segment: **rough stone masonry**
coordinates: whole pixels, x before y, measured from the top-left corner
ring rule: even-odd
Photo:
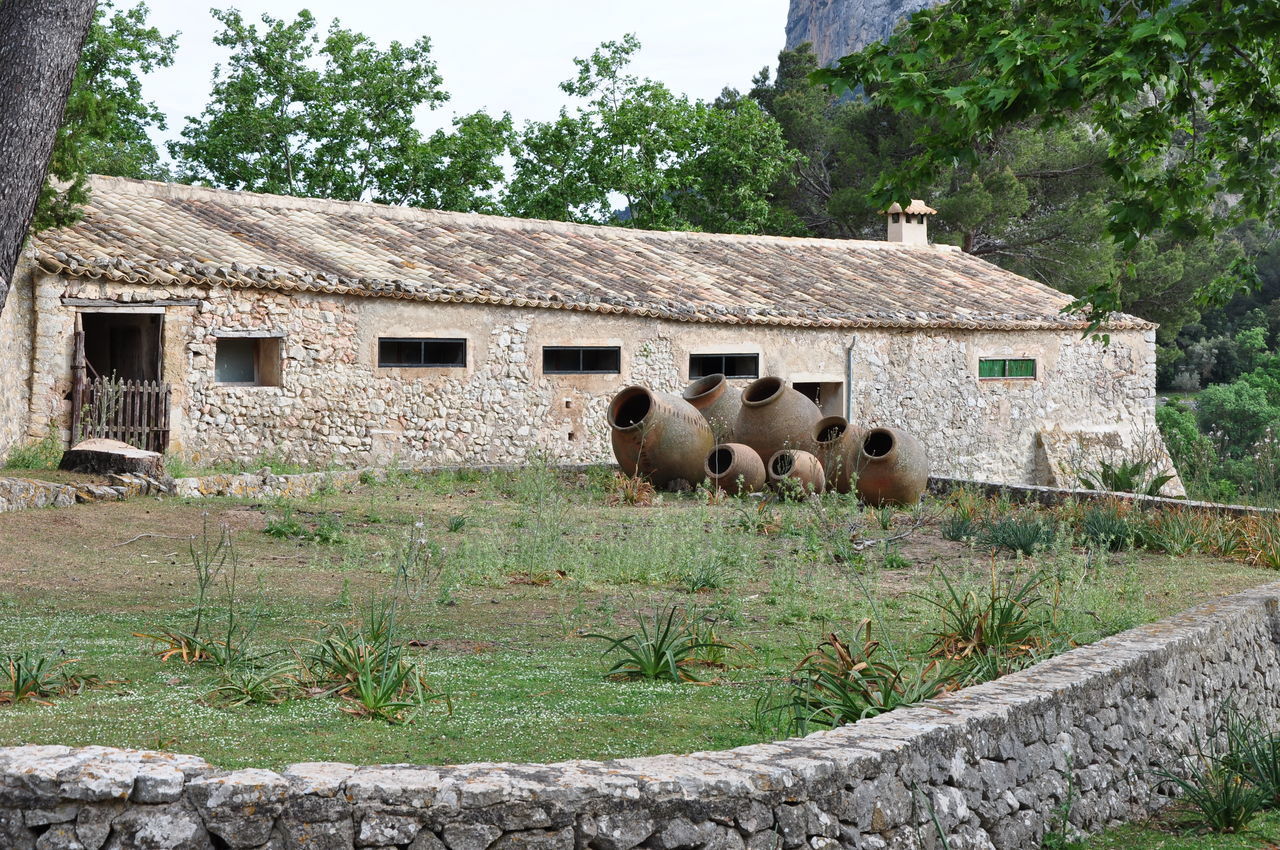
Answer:
[[[720,752],[548,765],[482,764],[443,767],[310,763],[293,765],[281,773],[255,769],[221,772],[196,757],[98,747],[26,746],[0,749],[0,846],[16,850],[250,850],[349,850],[808,850],[918,848],[950,849],[1035,847],[1071,790],[1070,823],[1087,832],[1148,813],[1166,803],[1156,768],[1172,766],[1226,699],[1247,712],[1280,719],[1280,586],[1279,582],[1238,594],[1059,656],[1022,672],[834,731]]]

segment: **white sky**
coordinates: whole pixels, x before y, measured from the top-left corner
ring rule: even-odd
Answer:
[[[176,137],[188,116],[201,114],[207,99],[213,67],[226,53],[211,42],[218,26],[208,12],[209,6],[238,8],[247,20],[258,21],[264,12],[291,21],[302,7],[315,13],[321,35],[336,16],[345,27],[367,34],[382,46],[395,39],[407,43],[424,34],[431,38],[433,55],[452,99],[422,119],[420,128],[427,132],[449,125],[452,116],[484,109],[496,115],[509,110],[517,122],[551,119],[567,99],[557,84],[573,75],[572,57],[585,57],[603,41],[620,39],[625,33],[635,32],[643,45],[631,68],[633,73],[663,81],[672,89],[695,98],[712,100],[726,85],[746,90],[753,75],[764,66],[775,66],[777,54],[784,44],[788,0],[502,0],[365,0],[355,3],[332,0],[232,0],[192,3],[187,0],[150,0],[150,21],[164,33],[181,32],[174,66],[144,80],[144,97],[156,102],[169,119],[164,139]]]

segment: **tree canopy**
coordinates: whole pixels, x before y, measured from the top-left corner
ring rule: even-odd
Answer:
[[[510,118],[495,119],[482,113],[457,119],[453,133],[439,132],[426,139],[414,125],[417,110],[437,108],[448,99],[425,36],[407,45],[394,40],[384,51],[365,36],[333,22],[323,40],[316,32],[316,19],[305,9],[291,22],[262,15],[262,30],[234,10],[212,11],[224,27],[214,41],[233,52],[226,67],[216,66],[211,99],[201,116],[188,118],[180,140],[168,146],[183,179],[243,190],[403,204],[424,204],[462,210],[491,208],[493,202],[487,194],[502,173],[495,162],[510,142]]]
[[[921,119],[917,148],[874,183],[875,204],[905,199],[955,164],[980,167],[988,144],[1011,125],[1052,131],[1082,120],[1103,146],[1102,170],[1116,184],[1105,209],[1109,235],[1127,252],[1157,230],[1184,244],[1252,218],[1276,221],[1277,156],[1280,152],[1280,0],[1224,4],[1214,0],[955,0],[915,14],[890,38],[813,75],[840,91],[862,87],[872,102]],[[1098,316],[1121,305],[1123,284],[1134,276],[1128,264],[1084,299]],[[1219,300],[1240,288],[1240,276],[1226,275],[1197,287],[1201,301]]]
[[[128,9],[118,9],[111,0],[103,0],[97,6],[82,51],[52,155],[49,173],[61,186],[46,182],[32,227],[38,229],[70,223],[79,216],[79,206],[87,200],[85,177],[90,173],[150,179],[165,179],[168,175],[148,134],[151,128],[165,129],[165,118],[154,103],[143,99],[140,75],[172,64],[177,37],[163,34],[147,22],[149,10],[144,2]]]
[[[724,232],[761,232],[771,228],[771,189],[795,160],[777,124],[753,101],[731,95],[712,104],[673,94],[663,83],[627,74],[626,68],[640,44],[633,34],[619,41],[606,42],[587,59],[574,59],[577,75],[561,84],[562,91],[582,102],[573,112],[563,108],[555,121],[526,123],[516,146],[514,175],[503,201],[510,214],[602,224],[618,224],[655,229],[685,229]]]

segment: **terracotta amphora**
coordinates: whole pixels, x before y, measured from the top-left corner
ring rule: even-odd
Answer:
[[[820,409],[808,398],[788,385],[779,377],[763,377],[749,384],[742,392],[742,406],[734,427],[735,441],[751,446],[764,459],[770,458],[778,451],[789,448],[812,452],[814,447],[813,434],[815,425],[823,417]]]
[[[607,414],[615,457],[623,473],[648,477],[658,487],[681,479],[695,486],[704,479],[703,463],[714,444],[711,428],[700,412],[685,400],[676,395],[651,391],[643,387],[631,386],[620,391],[611,402]]]
[[[872,428],[863,435],[857,465],[856,489],[859,497],[864,503],[874,506],[891,505],[909,506],[918,503],[927,485],[929,473],[929,461],[923,445],[907,431],[894,428]]]
[[[767,478],[763,461],[753,449],[741,443],[723,443],[714,447],[705,460],[704,471],[711,484],[731,495],[747,492],[755,492],[764,488]]]
[[[726,443],[733,442],[733,431],[741,406],[741,390],[730,385],[723,374],[714,374],[691,382],[684,390],[682,397],[700,411],[711,427],[717,443]]]
[[[814,429],[813,439],[815,446],[814,454],[822,464],[828,488],[843,494],[850,493],[857,478],[857,469],[863,434],[862,429],[852,425],[843,416],[829,416],[819,420]]]
[[[783,449],[773,454],[767,464],[769,485],[784,495],[822,493],[825,488],[825,476],[822,466],[817,457],[807,451],[792,449]]]

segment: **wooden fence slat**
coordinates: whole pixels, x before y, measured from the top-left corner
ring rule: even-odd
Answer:
[[[163,453],[168,447],[170,420],[171,385],[158,381],[130,380],[113,382],[110,378],[99,376],[86,382],[83,402],[87,411],[81,426],[84,437],[99,437],[119,440],[141,448]]]

